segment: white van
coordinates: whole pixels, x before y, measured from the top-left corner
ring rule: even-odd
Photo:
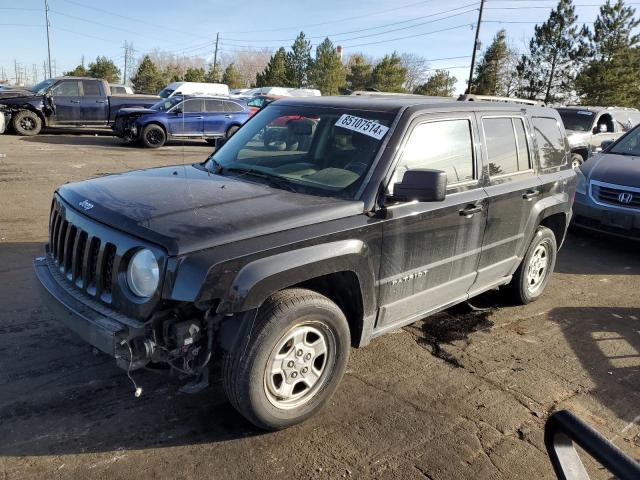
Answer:
[[[174,95],[193,95],[206,96],[210,95],[225,96],[229,96],[229,88],[226,84],[214,83],[184,82],[173,82],[160,91],[158,95],[162,98],[168,98]]]

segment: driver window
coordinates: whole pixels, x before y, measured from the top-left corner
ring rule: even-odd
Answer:
[[[614,133],[614,126],[613,121],[611,115],[607,114],[604,114],[597,120],[596,133]]]
[[[474,172],[473,145],[471,131],[471,122],[467,119],[450,120],[436,121],[419,124],[413,129],[404,147],[401,159],[390,184],[389,189],[393,187],[394,183],[401,182],[406,171],[416,169],[432,169],[445,171],[449,185],[474,179]]]
[[[56,85],[52,90],[52,94],[55,96],[68,96],[73,97],[80,96],[79,84],[78,81],[72,80],[74,81],[68,80],[70,81],[63,81]]]

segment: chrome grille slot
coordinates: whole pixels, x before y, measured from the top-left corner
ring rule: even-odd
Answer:
[[[610,184],[605,184],[602,182],[592,181],[591,186],[591,191],[593,199],[599,203],[616,207],[632,209],[640,209],[640,189],[629,187]],[[630,201],[622,201],[621,197],[623,195]]]

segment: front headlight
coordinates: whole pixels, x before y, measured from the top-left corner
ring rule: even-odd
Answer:
[[[135,295],[147,298],[152,296],[155,292],[159,284],[159,267],[156,259],[153,253],[147,249],[142,249],[133,255],[130,261],[127,271],[127,282],[129,287]]]

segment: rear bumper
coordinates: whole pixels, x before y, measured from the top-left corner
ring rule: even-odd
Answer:
[[[584,194],[576,194],[576,198],[573,206],[573,225],[577,227],[589,230],[596,231],[619,237],[636,240],[640,240],[640,211],[634,212],[627,209],[624,210],[613,207],[608,207],[594,203],[589,196]]]
[[[35,273],[41,287],[44,303],[56,316],[63,323],[89,344],[115,358],[119,356],[122,341],[128,341],[144,333],[144,324],[128,317],[124,320],[121,315],[106,308],[96,302],[84,298],[65,282],[54,263],[46,257],[36,257],[33,262]]]

